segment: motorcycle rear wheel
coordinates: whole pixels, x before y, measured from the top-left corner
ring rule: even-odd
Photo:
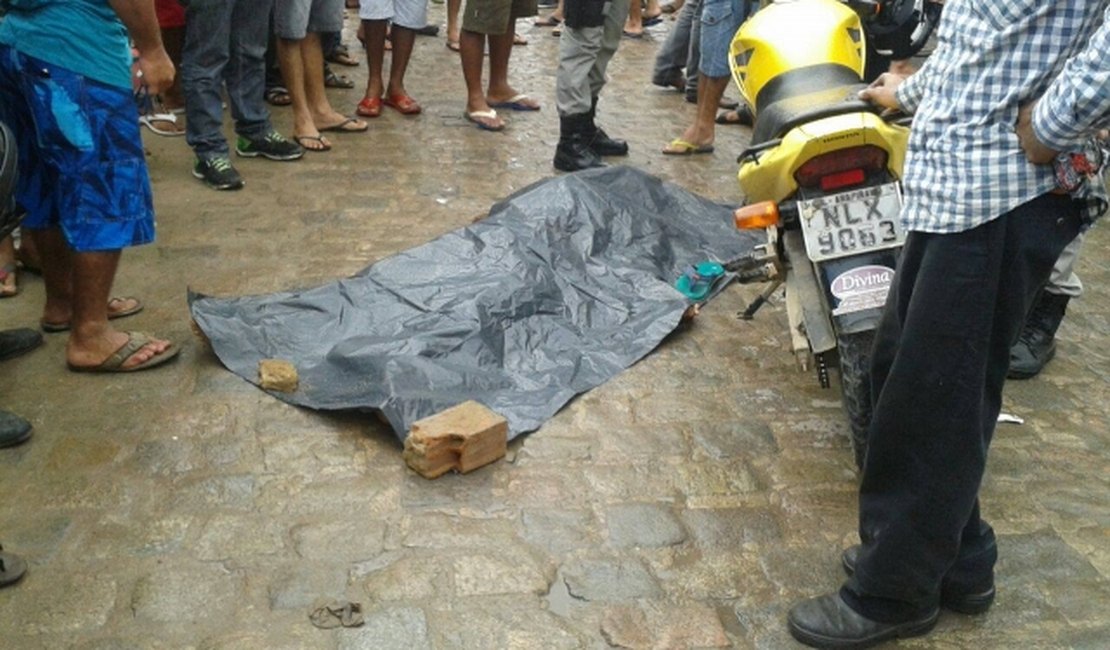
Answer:
[[[841,334],[837,338],[838,361],[842,403],[850,424],[850,440],[857,468],[862,469],[867,449],[867,434],[872,415],[870,371],[871,351],[875,331],[865,331],[852,334]]]

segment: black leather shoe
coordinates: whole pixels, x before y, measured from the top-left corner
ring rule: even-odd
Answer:
[[[41,333],[28,328],[19,328],[8,330],[0,331],[0,361],[16,357],[36,348],[44,342]]]
[[[1069,296],[1053,294],[1043,290],[1038,296],[1025,322],[1017,343],[1010,350],[1010,365],[1007,376],[1011,379],[1027,379],[1036,376],[1054,356],[1056,351],[1055,334],[1065,314]]]
[[[992,606],[996,591],[993,584],[986,590],[976,593],[969,593],[943,581],[941,586],[940,605],[945,608],[958,613],[972,615],[984,613]],[[853,575],[860,550],[860,545],[854,545],[845,550],[841,555],[842,565],[848,576]]]
[[[12,413],[6,411],[0,410],[0,448],[11,447],[22,443],[26,441],[31,437],[32,431],[32,426],[28,421]]]
[[[934,609],[923,617],[899,623],[883,623],[869,619],[857,613],[843,600],[838,592],[828,594],[799,602],[792,607],[788,616],[788,627],[795,639],[807,645],[820,648],[867,648],[891,639],[918,636],[929,632],[936,624],[939,614],[939,608]]]

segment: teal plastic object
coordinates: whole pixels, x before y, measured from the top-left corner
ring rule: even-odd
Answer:
[[[675,283],[675,288],[690,300],[695,301],[701,301],[707,297],[716,281],[724,275],[725,269],[721,264],[711,261],[703,261],[686,269],[683,275],[678,278]]]

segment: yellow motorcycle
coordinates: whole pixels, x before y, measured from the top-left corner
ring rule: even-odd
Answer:
[[[730,48],[733,79],[755,115],[750,147],[740,155],[739,183],[749,203],[734,213],[738,229],[766,229],[767,243],[741,262],[729,265],[742,281],[768,281],[770,286],[740,315],[748,320],[785,283],[785,302],[794,353],[803,371],[815,367],[821,386],[829,387],[829,368],[838,368],[843,404],[848,415],[857,463],[862,463],[871,408],[868,368],[873,335],[893,278],[905,234],[899,217],[902,201],[899,181],[908,135],[907,123],[880,114],[875,107],[858,99],[866,63],[865,21],[879,10],[878,2],[823,0],[777,0],[757,12],[737,31]]]

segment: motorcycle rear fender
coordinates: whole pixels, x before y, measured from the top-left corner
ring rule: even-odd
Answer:
[[[783,232],[784,253],[789,263],[786,280],[787,304],[788,311],[801,311],[789,315],[789,321],[800,323],[813,353],[818,354],[832,350],[836,347],[836,339],[829,315],[827,304],[823,296],[824,290],[819,283],[812,264],[805,252],[805,246],[801,232],[796,230]]]
[[[744,158],[740,166],[738,176],[739,183],[748,203],[769,200],[780,202],[795,195],[798,189],[794,174],[805,162],[819,155],[842,149],[865,145],[876,145],[888,153],[887,168],[894,178],[900,178],[910,129],[886,122],[878,115],[868,112],[860,112],[829,117],[806,123],[789,131],[776,146]]]

